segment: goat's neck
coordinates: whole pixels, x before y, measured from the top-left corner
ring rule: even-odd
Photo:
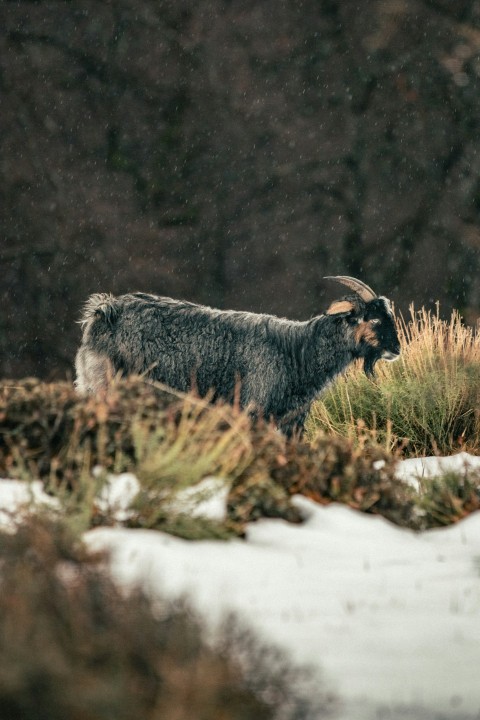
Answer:
[[[315,391],[319,392],[332,380],[339,374],[343,372],[354,359],[354,348],[351,338],[344,324],[328,316],[319,316],[310,322],[307,329],[305,345],[305,357],[304,370],[308,374],[309,380],[315,387]]]

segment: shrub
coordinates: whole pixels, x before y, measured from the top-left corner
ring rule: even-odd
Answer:
[[[135,526],[157,528],[186,537],[229,537],[238,529],[201,519],[175,515],[171,512],[172,500],[179,491],[210,475],[218,475],[228,480],[240,472],[252,455],[250,421],[247,415],[227,405],[213,405],[192,395],[184,395],[136,377],[114,383],[108,392],[100,397],[80,398],[69,383],[45,384],[33,379],[3,384],[0,390],[0,475],[29,479],[42,478],[48,492],[58,496],[74,527],[79,531],[98,524],[110,524],[115,521],[109,511],[102,512],[95,500],[108,472],[134,471],[143,485],[129,521]],[[100,467],[103,472],[92,474],[94,467]]]
[[[380,514],[401,525],[414,526],[414,492],[409,486],[395,477],[396,457],[379,446],[374,436],[364,432],[360,442],[338,436],[331,436],[319,431],[309,443],[297,440],[286,441],[279,433],[263,432],[257,428],[255,432],[254,457],[241,474],[234,480],[229,496],[229,513],[231,518],[243,522],[254,520],[260,517],[282,517],[292,522],[301,522],[299,510],[288,501],[295,494],[302,494],[320,503],[341,502],[361,511]]]
[[[274,720],[305,720],[323,717],[329,703],[318,690],[318,680],[306,671],[292,668],[279,651],[260,643],[234,619],[227,618],[214,642],[206,642],[200,620],[186,602],[157,601],[155,607],[162,611],[153,616],[148,600],[139,590],[127,596],[120,593],[93,557],[87,555],[82,545],[73,539],[64,526],[37,519],[21,525],[14,535],[0,535],[0,717],[10,720],[181,720]],[[299,690],[301,682],[308,688],[306,694]]]
[[[461,502],[461,487],[451,491],[459,497],[450,504],[437,495],[419,494],[395,477],[395,456],[385,448],[394,444],[388,428],[372,432],[359,422],[343,437],[339,432],[328,434],[317,429],[308,442],[286,438],[267,422],[252,423],[248,415],[226,405],[213,405],[194,397],[171,392],[151,383],[134,378],[116,383],[107,395],[97,398],[80,399],[66,383],[47,385],[31,380],[0,389],[0,412],[3,419],[0,434],[0,473],[29,478],[42,477],[47,490],[60,500],[60,514],[77,534],[91,527],[122,522],[125,526],[157,529],[189,539],[224,539],[245,534],[245,524],[263,517],[282,518],[290,522],[302,522],[303,517],[291,497],[298,492],[320,503],[341,502],[361,511],[380,514],[403,527],[424,528],[452,522],[476,508],[474,492]],[[228,491],[226,518],[214,521],[183,510],[178,494],[212,475],[223,480]],[[140,491],[121,519],[97,500],[108,471],[133,470],[140,482]],[[377,386],[360,376],[360,381],[377,392]],[[101,473],[92,471],[100,463]]]
[[[419,528],[426,528],[447,526],[464,518],[473,512],[480,510],[480,472],[475,471],[467,472],[448,472],[438,477],[425,479],[421,478],[417,503],[417,513]]]
[[[153,473],[157,483],[161,475],[167,482],[173,477],[188,476],[188,481],[194,481],[209,473],[227,474],[241,464],[242,452],[248,451],[248,418],[227,405],[216,405],[214,409],[207,402],[137,378],[130,378],[113,384],[108,393],[98,397],[80,398],[69,383],[46,384],[34,379],[2,384],[0,388],[0,473],[10,476],[44,479],[54,487],[60,484],[74,489],[83,470],[89,474],[96,464],[108,471],[118,472],[139,467],[146,480]]]

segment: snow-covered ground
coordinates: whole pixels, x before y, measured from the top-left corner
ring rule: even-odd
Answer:
[[[249,525],[247,540],[188,542],[154,531],[101,528],[86,533],[86,541],[93,550],[109,549],[112,574],[121,585],[141,584],[153,597],[186,594],[214,627],[224,613],[233,610],[268,641],[286,649],[294,663],[314,665],[319,670],[324,690],[338,695],[338,720],[447,720],[480,718],[480,512],[452,527],[417,534],[396,527],[379,517],[365,515],[340,505],[320,506],[302,497],[296,498],[307,520],[303,525],[291,525],[279,520],[265,520]],[[480,459],[463,454],[445,459],[429,458],[401,463],[397,471],[404,480],[415,483],[416,476],[430,477],[444,470],[478,466]],[[116,502],[123,513],[121,483],[130,497],[136,486],[130,476],[122,476],[102,500]],[[217,516],[224,499],[224,488],[210,484],[214,496],[204,502],[204,513]],[[0,481],[0,507],[13,507],[7,488],[13,481]]]

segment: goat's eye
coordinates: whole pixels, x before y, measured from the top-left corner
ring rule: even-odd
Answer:
[[[375,319],[370,320],[371,325],[379,325],[381,322],[382,321],[378,318],[373,318]]]

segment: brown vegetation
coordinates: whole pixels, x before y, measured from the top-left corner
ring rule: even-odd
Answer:
[[[229,406],[211,406],[197,398],[173,393],[137,378],[116,382],[104,398],[78,398],[67,384],[45,384],[35,381],[3,386],[0,393],[0,411],[3,419],[0,437],[0,474],[29,478],[42,477],[48,491],[60,497],[66,514],[77,529],[116,522],[110,512],[101,510],[94,500],[106,475],[92,476],[92,469],[99,464],[105,471],[134,470],[141,483],[141,490],[124,522],[129,526],[157,528],[185,537],[223,537],[244,533],[246,523],[262,517],[280,517],[292,522],[301,522],[303,517],[290,498],[298,492],[320,503],[342,502],[362,511],[381,514],[399,524],[411,527],[426,527],[431,522],[418,514],[413,490],[395,478],[395,458],[379,445],[374,436],[365,433],[362,444],[352,438],[333,437],[320,433],[309,443],[294,439],[289,441],[272,426],[263,422],[252,424],[248,416]],[[214,522],[172,511],[178,492],[211,475],[223,477],[230,487],[226,522]]]
[[[287,720],[314,720],[324,716],[331,702],[322,695],[318,682],[304,670],[293,669],[279,651],[261,644],[233,618],[227,618],[214,643],[208,641],[200,620],[186,602],[156,600],[157,616],[153,614],[147,599],[139,590],[125,596],[115,587],[97,558],[89,557],[79,542],[72,538],[64,526],[32,518],[12,535],[0,535],[0,717],[11,720],[165,720],[273,720],[277,717]],[[308,690],[308,697],[299,690],[299,680]]]
[[[109,393],[100,398],[79,398],[67,383],[45,384],[35,380],[0,385],[0,475],[28,479],[43,478],[46,490],[60,498],[63,512],[76,530],[118,522],[109,510],[101,509],[96,500],[107,472],[134,471],[142,486],[129,514],[122,521],[130,527],[156,528],[187,538],[224,538],[245,533],[246,523],[267,516],[301,523],[302,515],[290,498],[298,492],[320,503],[341,502],[364,512],[380,514],[400,525],[419,529],[452,523],[480,508],[480,478],[462,473],[422,484],[418,493],[395,477],[395,465],[400,455],[390,452],[391,436],[383,428],[368,429],[362,420],[344,436],[316,431],[309,442],[293,439],[289,441],[267,422],[252,423],[247,415],[225,404],[213,406],[191,395],[184,396],[135,377],[114,383]],[[223,478],[229,487],[226,521],[213,521],[172,510],[179,492],[212,475]],[[433,412],[432,431],[437,432],[438,412]],[[103,470],[94,477],[91,472],[97,465]],[[466,339],[456,332],[459,344]]]

